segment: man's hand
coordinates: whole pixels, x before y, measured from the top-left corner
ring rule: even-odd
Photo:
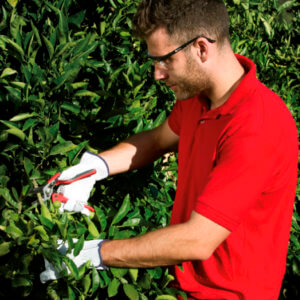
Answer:
[[[82,214],[89,215],[89,211],[85,206],[90,196],[91,191],[96,181],[106,178],[109,174],[108,166],[107,165],[103,158],[98,155],[89,152],[85,152],[82,157],[79,164],[69,168],[61,173],[58,179],[62,181],[70,180],[80,174],[88,171],[93,169],[97,170],[95,174],[76,181],[72,183],[59,186],[57,193],[61,194],[69,200],[65,203],[62,203],[60,210],[61,214],[64,210],[69,211],[81,212]]]
[[[87,262],[90,261],[92,266],[99,270],[107,269],[107,267],[102,264],[102,261],[100,251],[103,240],[92,240],[90,241],[85,241],[83,248],[78,255],[74,258],[73,251],[67,255],[71,259],[72,259],[78,269]],[[42,283],[44,283],[49,280],[55,280],[61,277],[52,264],[46,259],[44,257],[45,265],[45,270],[40,275],[40,279]],[[68,249],[68,245],[66,241],[65,244],[62,240],[58,240],[58,245],[57,249],[62,255],[66,255]],[[70,272],[65,264],[61,266],[70,273]],[[77,239],[73,239],[73,242],[77,242]]]

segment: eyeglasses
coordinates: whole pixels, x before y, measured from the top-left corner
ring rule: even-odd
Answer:
[[[211,39],[203,35],[199,35],[194,38],[188,41],[174,50],[170,52],[165,55],[161,56],[151,56],[148,52],[148,57],[154,61],[155,63],[159,63],[161,66],[166,67],[167,65],[165,61],[175,54],[177,53],[186,47],[200,37],[201,37],[205,38],[208,42],[213,43],[217,41],[212,39]]]

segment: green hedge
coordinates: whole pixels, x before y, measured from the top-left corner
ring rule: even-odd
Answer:
[[[175,101],[172,93],[164,86],[154,81],[151,63],[146,59],[146,45],[131,35],[131,20],[136,9],[137,1],[130,0],[88,1],[76,0],[7,0],[0,3],[0,141],[1,149],[0,182],[0,277],[6,288],[0,291],[0,298],[12,296],[34,299],[101,299],[126,297],[130,299],[172,299],[179,292],[166,286],[172,277],[166,268],[140,269],[124,269],[112,268],[108,271],[97,271],[86,266],[78,270],[71,262],[57,253],[55,245],[58,238],[67,239],[71,244],[71,237],[81,237],[78,243],[72,245],[77,252],[81,249],[83,239],[107,238],[114,239],[136,236],[168,224],[176,185],[177,162],[174,153],[143,169],[116,176],[98,183],[89,202],[97,211],[90,218],[68,213],[60,215],[50,202],[42,206],[33,203],[37,197],[29,193],[34,183],[43,184],[56,172],[76,163],[84,150],[98,152],[113,145],[134,133],[157,126],[165,119]],[[260,79],[283,98],[299,125],[299,47],[296,42],[296,37],[299,33],[299,15],[297,1],[288,1],[281,5],[275,1],[226,1],[232,21],[231,30],[234,51],[247,56],[257,64]],[[282,299],[297,297],[297,284],[300,274],[299,218],[296,207],[299,203],[299,189],[297,195],[287,262],[287,271],[281,294]],[[44,269],[43,255],[58,266],[64,261],[72,272],[63,278],[43,285],[39,280],[39,275]]]

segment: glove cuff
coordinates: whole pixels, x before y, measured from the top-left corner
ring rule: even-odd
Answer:
[[[99,246],[99,250],[98,248],[100,260],[100,264],[96,269],[108,270],[109,268],[102,263],[101,247],[102,247],[103,242],[107,241],[107,239],[103,239],[105,240],[100,241]]]
[[[92,166],[92,168],[96,169],[96,173],[97,172],[94,176],[95,179],[97,180],[101,180],[109,176],[109,168],[105,160],[100,156],[91,152],[87,151],[82,155],[80,162],[81,163],[88,164]]]

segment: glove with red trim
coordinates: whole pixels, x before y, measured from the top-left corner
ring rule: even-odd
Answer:
[[[96,181],[101,180],[109,176],[109,170],[107,165],[104,159],[98,155],[94,154],[90,152],[85,152],[81,158],[80,163],[74,166],[73,166],[62,172],[58,179],[60,181],[67,181],[81,174],[88,172],[90,170],[96,170],[96,172],[90,176],[75,181],[68,184],[60,184],[57,190],[57,193],[64,196],[63,197],[68,200],[60,206],[60,212],[69,211],[81,212],[82,214],[89,215],[89,210],[87,207],[87,202],[90,196],[91,191]]]

